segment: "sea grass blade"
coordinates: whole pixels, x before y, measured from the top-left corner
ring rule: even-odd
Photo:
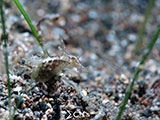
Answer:
[[[155,2],[155,0],[150,0],[150,1],[146,9],[145,13],[144,17],[145,15],[144,20],[142,24],[139,32],[138,33],[138,38],[135,45],[134,53],[137,54],[138,53],[141,46],[142,46],[144,33],[145,33],[146,25],[150,15]]]
[[[11,105],[12,107],[11,100],[11,87],[10,83],[11,85],[10,81],[9,72],[9,68],[8,53],[8,48],[7,50],[8,44],[8,38],[6,30],[5,21],[5,13],[3,9],[4,1],[2,0],[0,0],[0,6],[1,20],[3,34],[2,35],[2,39],[4,42],[4,49],[5,63],[7,78],[7,83],[8,93],[8,97],[9,111],[9,118],[11,118]],[[1,62],[0,64],[2,64]]]
[[[138,67],[137,66],[136,72],[135,72],[131,83],[127,92],[126,93],[123,101],[118,114],[116,118],[116,120],[120,120],[123,112],[124,110],[130,95],[133,88],[134,84],[137,79],[138,76],[142,69],[141,70],[142,67],[140,66],[143,66],[144,62],[145,62],[147,57],[151,51],[155,43],[159,36],[160,32],[160,26],[158,26],[158,28],[152,39],[145,50],[141,60]]]
[[[15,3],[18,8],[24,17],[31,29],[33,33],[39,44],[43,51],[46,55],[50,56],[47,50],[45,50],[42,42],[36,29],[32,23],[29,17],[23,7],[18,0],[14,0]]]

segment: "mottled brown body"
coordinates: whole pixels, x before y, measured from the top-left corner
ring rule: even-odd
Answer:
[[[54,81],[54,82],[58,80],[60,78],[60,74],[62,73],[64,69],[69,68],[67,69],[71,69],[75,67],[76,68],[83,68],[83,67],[80,63],[78,59],[74,56],[68,55],[63,55],[61,56],[49,57],[41,61],[40,60],[38,64],[36,64],[32,65],[32,62],[29,62],[31,67],[27,67],[27,69],[29,68],[28,72],[33,79],[37,82],[41,82]],[[26,66],[28,66],[27,64]]]

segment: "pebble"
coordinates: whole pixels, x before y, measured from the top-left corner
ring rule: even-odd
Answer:
[[[107,98],[102,101],[103,104],[107,104],[109,102],[109,98],[108,100]]]
[[[124,95],[120,93],[119,96],[121,99]]]
[[[158,106],[154,106],[149,109],[152,111],[160,111],[160,108]]]
[[[47,103],[47,107],[50,109],[52,109],[52,105],[49,103]]]
[[[92,60],[96,60],[98,58],[96,54],[92,53],[91,52],[90,57]]]
[[[38,9],[37,12],[38,15],[43,17],[45,14],[45,13],[43,9]]]
[[[72,110],[76,108],[76,106],[74,105],[69,105],[68,108],[70,110]]]
[[[86,90],[82,90],[81,93],[84,95],[82,96],[87,96],[87,91]]]
[[[119,95],[117,94],[116,93],[114,98],[115,102],[118,102],[119,98]]]
[[[128,41],[126,40],[122,40],[121,42],[121,46],[124,47],[126,47],[128,45]]]
[[[132,104],[135,104],[138,100],[138,95],[134,94],[133,94],[130,99]]]
[[[47,115],[42,115],[44,116],[40,119],[43,120],[48,120],[47,117]]]
[[[146,117],[147,118],[151,116],[152,115],[152,111],[149,109],[146,110],[141,113],[141,115]]]
[[[54,99],[53,98],[49,98],[49,101],[54,101]]]
[[[98,16],[98,14],[96,10],[91,9],[91,10],[88,11],[88,16],[93,19],[96,19]]]
[[[90,114],[92,116],[96,115],[96,112],[95,111],[91,111]]]
[[[100,83],[102,83],[103,79],[102,77],[97,77],[95,80]]]
[[[18,92],[20,92],[22,89],[22,87],[18,86],[17,87],[13,89],[13,91]]]
[[[73,14],[75,15],[71,15],[73,16],[71,17],[73,21],[74,22],[75,22],[79,23],[80,21],[80,16],[76,14]]]
[[[26,104],[22,103],[22,107],[23,109],[26,108]]]
[[[0,108],[0,120],[7,120],[9,117],[9,111],[2,108]]]
[[[4,106],[4,102],[0,101],[0,106]]]
[[[45,111],[46,111],[47,107],[46,108],[46,103],[44,102],[39,102],[38,105],[40,110]]]
[[[147,84],[142,81],[138,81],[138,86],[139,84],[138,89],[139,89],[138,92],[139,97],[141,97],[146,93],[147,85]]]

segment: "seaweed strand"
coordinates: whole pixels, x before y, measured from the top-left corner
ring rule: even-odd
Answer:
[[[11,82],[10,84],[9,69],[9,64],[8,57],[9,53],[8,55],[8,48],[7,50],[8,44],[8,38],[6,30],[5,21],[5,13],[3,9],[4,1],[2,0],[0,0],[0,7],[1,19],[3,34],[2,35],[2,39],[4,42],[4,49],[5,63],[7,77],[7,81],[8,95],[9,110],[9,118],[11,118],[11,105],[12,107],[11,100],[11,84],[10,86]]]
[[[138,33],[138,38],[135,45],[134,53],[137,54],[138,53],[141,46],[142,46],[144,33],[145,33],[146,25],[150,15],[155,2],[155,0],[150,0],[150,1],[147,7],[145,12],[144,19],[143,23],[142,23],[140,31]]]
[[[121,106],[119,110],[119,112],[116,118],[116,120],[120,120],[123,112],[127,103],[127,102],[129,98],[135,82],[137,80],[138,76],[142,69],[143,64],[144,66],[144,62],[145,62],[147,57],[150,53],[155,43],[159,36],[160,32],[160,26],[158,26],[158,28],[152,39],[145,50],[141,60],[138,67],[137,66],[136,72],[135,72],[131,83],[128,90],[125,95],[124,99]]]
[[[14,1],[16,5],[20,11],[21,13],[24,17],[31,29],[35,37],[38,42],[44,53],[45,54],[49,56],[50,56],[47,50],[43,48],[45,47],[44,46],[37,31],[33,24],[32,23],[29,17],[23,7],[18,0],[14,0]]]

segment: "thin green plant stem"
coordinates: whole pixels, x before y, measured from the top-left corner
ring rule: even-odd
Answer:
[[[38,33],[36,29],[32,23],[29,17],[23,7],[18,0],[14,0],[15,3],[18,8],[24,17],[31,29],[33,33],[39,44],[43,51],[46,55],[50,56],[47,50],[45,49],[44,48],[43,44]]]
[[[126,93],[123,101],[118,114],[116,118],[116,120],[120,120],[123,112],[125,108],[125,104],[126,105],[129,98],[135,82],[137,79],[137,78],[143,67],[144,62],[145,62],[147,57],[151,51],[155,43],[159,36],[160,32],[160,26],[158,26],[158,28],[152,39],[145,50],[144,49],[144,53],[138,67],[137,66],[136,72],[135,72],[131,83],[129,87],[129,88]]]
[[[138,33],[138,38],[135,45],[134,53],[137,54],[138,53],[141,46],[142,46],[144,33],[145,33],[146,25],[150,15],[155,2],[155,0],[150,0],[150,1],[146,9],[145,13],[144,17],[145,15],[144,20],[142,24],[139,32]]]
[[[3,9],[4,2],[2,1],[4,0],[0,0],[0,7],[1,19],[3,34],[2,35],[2,39],[4,42],[4,49],[5,63],[7,77],[7,81],[8,95],[9,110],[9,118],[11,118],[11,105],[12,107],[11,100],[11,87],[10,83],[11,85],[10,81],[9,72],[9,68],[8,53],[7,45],[8,43],[8,38],[6,30],[5,21],[5,13]]]

